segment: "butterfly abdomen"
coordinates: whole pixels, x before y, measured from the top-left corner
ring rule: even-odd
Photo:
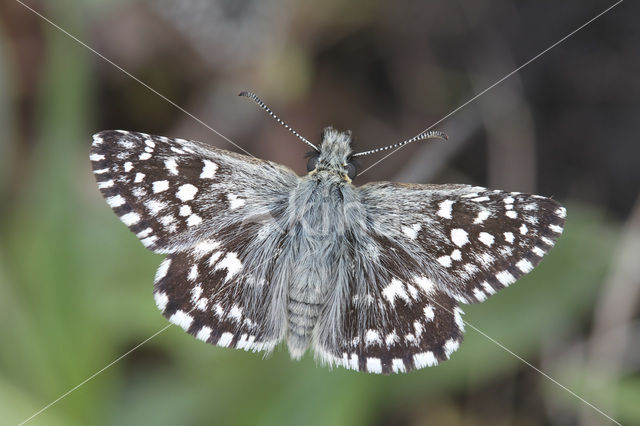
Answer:
[[[318,271],[312,271],[314,272],[301,275],[301,280],[296,280],[292,282],[289,291],[287,307],[288,321],[288,336],[287,341],[290,352],[293,358],[297,358],[301,357],[308,347],[312,337],[313,331],[325,301]]]

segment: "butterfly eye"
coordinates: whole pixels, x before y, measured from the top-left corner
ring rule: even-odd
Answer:
[[[313,155],[315,156],[310,157],[307,164],[307,171],[309,172],[313,171],[316,167],[319,157],[318,155]]]
[[[345,167],[345,170],[349,179],[353,180],[356,176],[357,175],[357,171],[356,166],[352,163],[347,163]]]

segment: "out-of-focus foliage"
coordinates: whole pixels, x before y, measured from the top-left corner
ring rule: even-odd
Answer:
[[[271,358],[202,344],[175,327],[168,328],[31,421],[31,425],[164,424],[356,425],[375,424],[568,424],[607,421],[492,341],[498,342],[626,424],[640,423],[638,357],[626,357],[607,378],[587,360],[597,308],[617,261],[621,229],[637,232],[629,223],[638,192],[637,108],[625,88],[638,90],[638,82],[618,78],[638,71],[637,32],[628,24],[638,7],[625,4],[516,76],[443,124],[455,147],[412,146],[376,166],[360,180],[387,179],[410,169],[411,161],[427,152],[439,169],[412,174],[415,180],[449,181],[510,186],[554,196],[568,207],[565,235],[537,269],[516,284],[482,304],[465,306],[467,329],[463,345],[447,363],[406,375],[383,377],[315,367],[312,355],[293,363],[281,347]],[[65,1],[28,3],[72,33],[255,154],[304,171],[304,147],[236,94],[240,89],[254,89],[294,127],[311,136],[328,124],[355,128],[360,148],[390,143],[415,134],[601,10],[603,4],[539,2],[346,2],[269,2],[269,14],[251,2],[210,2],[206,13],[201,1],[182,2],[180,14],[156,10],[170,2],[108,1]],[[99,197],[87,157],[91,133],[102,128],[124,128],[204,140],[228,149],[226,142],[13,1],[2,0],[0,52],[0,272],[0,423],[17,424],[166,326],[151,297],[152,277],[162,257],[146,251]],[[242,37],[261,37],[251,27],[270,32],[265,43],[255,43],[234,62],[219,62],[233,53],[206,49],[211,36],[238,37],[232,26],[201,34],[184,23],[172,26],[171,19],[186,19],[191,4],[194,21],[205,26],[208,9],[219,7],[216,19],[232,22],[254,12]],[[637,318],[629,318],[628,352],[638,348]],[[515,166],[517,176],[504,175],[504,169]],[[518,137],[502,146],[510,131]]]

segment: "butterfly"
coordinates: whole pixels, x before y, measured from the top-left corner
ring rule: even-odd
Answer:
[[[308,174],[301,177],[282,165],[219,149],[203,143],[126,131],[104,131],[94,135],[90,158],[100,191],[118,217],[150,251],[167,255],[156,272],[153,292],[156,304],[166,318],[200,340],[219,346],[269,353],[284,340],[293,359],[300,359],[310,348],[322,364],[372,373],[399,373],[431,366],[448,359],[461,343],[464,329],[460,304],[480,303],[534,268],[555,243],[563,229],[566,210],[554,200],[545,197],[457,184],[438,185],[377,182],[354,187],[358,157],[426,138],[443,137],[440,132],[426,132],[399,144],[362,153],[353,153],[350,133],[326,128],[318,148],[281,121],[255,94],[243,92],[313,149],[307,164]]]

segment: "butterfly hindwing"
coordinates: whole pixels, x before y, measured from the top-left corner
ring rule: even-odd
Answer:
[[[269,295],[269,281],[258,282],[251,281],[255,276],[251,268],[243,263],[244,257],[232,248],[213,240],[206,240],[200,242],[190,250],[171,254],[161,264],[156,275],[154,287],[154,298],[158,307],[166,318],[200,340],[220,346],[255,351],[265,351],[270,352],[283,336],[284,330],[275,330],[267,328],[264,319],[269,313],[268,306],[264,306],[264,311],[258,315],[248,301]],[[255,292],[256,296],[252,297],[251,292]]]
[[[319,359],[326,364],[340,366],[358,371],[381,374],[400,373],[435,365],[449,358],[452,353],[457,350],[462,340],[464,325],[462,318],[462,311],[454,300],[446,294],[436,289],[432,282],[426,277],[417,277],[411,282],[405,282],[393,277],[383,289],[380,297],[373,296],[357,297],[350,302],[344,320],[344,326],[339,342],[317,342],[314,348]],[[363,325],[361,316],[364,307],[368,304],[367,317]]]

